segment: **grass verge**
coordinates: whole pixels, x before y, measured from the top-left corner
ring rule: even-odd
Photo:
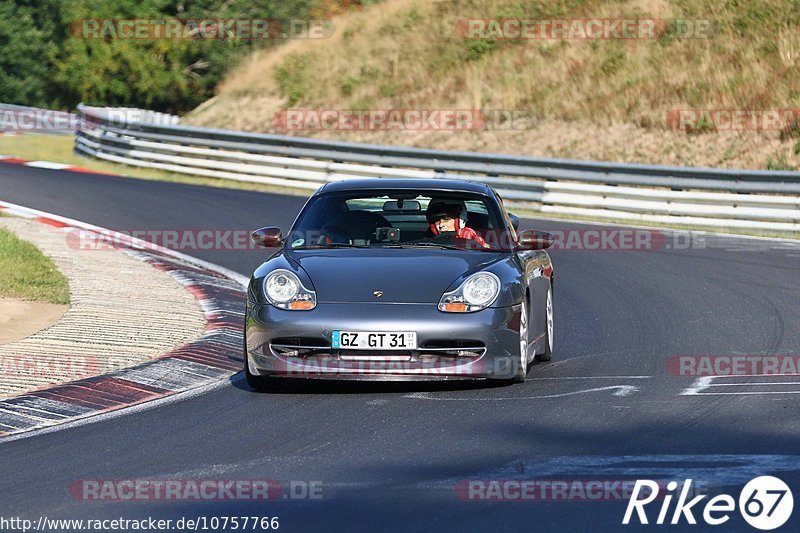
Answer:
[[[8,297],[59,304],[69,304],[70,299],[69,286],[66,278],[56,267],[52,261],[33,245],[20,239],[8,230],[0,227],[0,287],[0,297]]]

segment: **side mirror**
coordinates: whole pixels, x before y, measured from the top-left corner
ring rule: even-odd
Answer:
[[[521,250],[541,250],[546,249],[552,246],[554,242],[554,238],[553,235],[547,232],[534,230],[525,230],[518,235],[517,248]]]
[[[509,218],[515,231],[518,231],[519,227],[520,221],[519,217],[511,213],[508,213]]]
[[[258,229],[252,232],[251,237],[254,244],[268,248],[273,248],[281,246],[283,239],[281,229],[276,227],[267,227]]]

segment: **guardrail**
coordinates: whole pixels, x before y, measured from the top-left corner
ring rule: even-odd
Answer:
[[[447,151],[354,143],[184,126],[177,124],[177,117],[138,110],[89,107],[82,104],[77,107],[81,120],[76,134],[76,153],[124,164],[200,176],[261,183],[312,190],[329,181],[367,177],[454,178],[486,183],[497,189],[508,205],[548,214],[575,215],[595,218],[683,224],[713,228],[748,228],[785,232],[800,232],[800,172],[697,168],[600,162]]]
[[[30,133],[53,135],[68,135],[73,133],[78,125],[79,118],[77,114],[66,112],[5,103],[0,103],[0,134],[11,135]]]

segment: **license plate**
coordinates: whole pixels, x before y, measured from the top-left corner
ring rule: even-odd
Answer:
[[[360,332],[336,330],[332,332],[332,348],[337,349],[391,350],[412,350],[416,349],[416,332]]]

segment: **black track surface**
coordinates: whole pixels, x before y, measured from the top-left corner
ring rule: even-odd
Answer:
[[[798,457],[775,457],[772,466],[763,466],[764,456],[800,454],[800,419],[796,394],[679,395],[695,378],[673,376],[666,370],[669,355],[792,354],[800,351],[800,248],[741,239],[714,238],[689,249],[675,249],[670,237],[666,248],[650,251],[552,251],[556,272],[555,309],[556,325],[554,362],[534,365],[525,384],[513,386],[414,385],[393,383],[320,385],[273,394],[253,392],[237,377],[227,386],[181,402],[0,445],[0,516],[110,518],[255,515],[280,517],[280,531],[431,530],[619,530],[626,501],[493,502],[460,500],[455,493],[456,481],[470,479],[608,479],[658,477],[665,465],[673,478],[690,477],[737,496],[747,478],[774,473],[798,491],[800,480]],[[215,229],[248,230],[267,225],[290,226],[304,198],[0,165],[0,199],[118,230],[153,229]],[[84,502],[69,495],[68,486],[81,479],[231,479],[314,480],[323,483],[323,499],[316,501],[224,502]],[[266,255],[263,251],[194,251],[188,253],[248,275]],[[523,226],[552,230],[598,229],[594,226],[547,221],[523,220]],[[800,391],[800,384],[736,390]],[[749,529],[735,512],[725,529]],[[647,508],[653,522],[660,503]],[[745,481],[731,477],[743,470]]]

